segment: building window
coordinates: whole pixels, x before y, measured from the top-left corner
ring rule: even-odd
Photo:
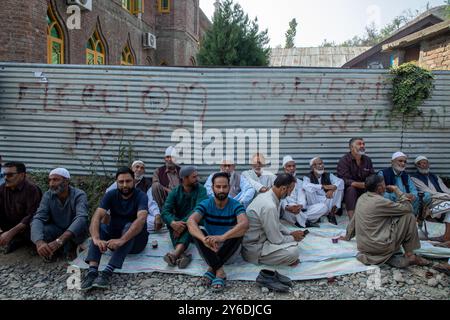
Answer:
[[[169,0],[158,0],[158,9],[160,13],[170,13],[170,4]]]
[[[96,30],[88,41],[86,47],[86,63],[91,65],[96,64],[101,65],[105,64],[105,47],[100,38],[99,35],[98,31]]]
[[[133,56],[129,46],[128,47],[128,43],[124,48],[122,52],[121,59],[121,65],[133,65],[135,64],[135,60]]]
[[[54,14],[50,5],[47,11],[47,22],[48,26],[47,31],[47,64],[64,64],[64,46],[63,31]]]
[[[144,6],[143,4],[144,0],[122,0],[122,7],[128,11],[132,14],[144,13]]]

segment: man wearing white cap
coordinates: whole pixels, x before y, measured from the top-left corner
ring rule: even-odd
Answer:
[[[310,163],[311,172],[303,178],[303,187],[305,191],[308,204],[315,204],[322,203],[326,205],[329,223],[330,222],[337,225],[335,214],[341,208],[344,192],[344,181],[333,174],[325,171],[323,160],[319,157],[311,158]]]
[[[31,239],[36,246],[38,254],[47,261],[51,261],[55,257],[55,253],[61,249],[71,259],[76,251],[77,245],[82,244],[87,237],[88,225],[88,203],[87,196],[85,192],[69,185],[70,175],[66,169],[62,168],[56,168],[49,173],[49,190],[44,194],[36,213],[31,224]]]
[[[148,206],[147,227],[149,232],[155,231],[159,231],[163,227],[163,223],[160,214],[160,210],[156,202],[153,198],[152,193],[152,186],[150,178],[145,177],[145,166],[144,162],[140,160],[135,160],[132,164],[131,168],[134,173],[135,188],[136,188],[147,194],[148,200]],[[112,190],[117,189],[117,182],[114,182],[106,191],[106,193]],[[106,216],[106,220],[102,222],[107,224],[109,216]]]
[[[378,172],[378,175],[384,177],[384,179],[386,186],[396,185],[399,188],[401,192],[405,193],[406,197],[410,200],[413,206],[415,216],[419,215],[419,204],[418,193],[416,188],[409,175],[405,172],[407,161],[407,156],[402,152],[398,151],[393,154],[391,159],[391,167],[386,168]],[[384,195],[386,199],[396,202],[397,200],[397,196],[394,192],[390,192],[386,191]]]
[[[250,203],[253,199],[255,191],[246,178],[239,173],[235,171],[235,162],[231,159],[223,159],[222,163],[220,166],[220,172],[225,172],[229,174],[230,178],[230,187],[229,196],[234,199],[241,203],[246,209]],[[209,197],[213,197],[214,193],[212,189],[212,178],[215,173],[212,173],[208,178],[204,186],[206,189]]]
[[[265,167],[266,163],[264,155],[260,153],[256,153],[252,158],[252,169],[243,172],[242,174],[247,180],[255,190],[255,195],[269,191],[272,187],[276,177],[272,172],[267,171],[263,169]]]
[[[434,218],[444,218],[443,221],[446,227],[444,236],[429,239],[441,242],[450,242],[450,189],[446,186],[441,178],[430,171],[429,160],[424,156],[420,155],[415,160],[415,165],[417,169],[417,172],[410,176],[417,189],[425,193],[424,201],[428,208],[430,215]]]
[[[175,164],[177,153],[175,147],[169,146],[165,152],[165,164],[155,170],[152,180],[152,196],[158,205],[158,206],[161,211],[163,207],[168,195],[173,189],[181,184],[181,180],[179,176],[180,167]]]
[[[319,221],[322,216],[327,214],[328,210],[324,203],[317,203],[308,205],[305,192],[303,188],[303,183],[300,179],[296,178],[296,184],[294,189],[291,194],[281,201],[282,219],[303,228],[314,227],[319,227],[319,225],[313,222]],[[284,173],[289,174],[295,177],[296,173],[296,164],[294,160],[291,156],[285,156],[283,159],[283,165]]]

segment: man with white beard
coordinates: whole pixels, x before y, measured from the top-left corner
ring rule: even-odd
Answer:
[[[315,222],[319,221],[322,216],[328,214],[328,207],[323,203],[317,203],[308,205],[306,195],[303,187],[303,183],[300,179],[296,178],[296,182],[295,187],[291,194],[281,201],[282,214],[281,218],[301,228],[318,227],[320,226]],[[284,173],[292,175],[294,178],[296,175],[296,164],[294,160],[291,156],[285,156],[283,159],[283,165]]]
[[[432,240],[442,242],[448,242],[450,246],[450,190],[444,183],[440,177],[430,172],[429,160],[424,156],[420,155],[415,160],[415,165],[417,169],[416,173],[411,175],[411,179],[418,190],[425,193],[424,201],[428,208],[429,208],[430,214],[433,218],[444,218],[443,222],[445,223],[445,231],[444,235],[436,238],[429,238]]]
[[[255,195],[269,191],[272,187],[276,177],[272,172],[267,171],[263,169],[265,167],[266,163],[264,155],[260,153],[256,153],[252,158],[252,169],[243,172],[242,174],[247,180],[255,190]]]
[[[323,204],[327,207],[328,221],[336,225],[337,223],[335,215],[338,210],[340,210],[344,192],[344,181],[333,174],[325,171],[323,160],[319,157],[316,157],[310,160],[310,166],[311,170],[309,174],[303,178],[303,187],[305,191],[308,204]]]
[[[229,189],[229,196],[237,201],[245,207],[246,209],[254,197],[255,191],[246,178],[239,173],[235,171],[235,164],[233,160],[229,159],[223,159],[222,163],[220,166],[220,172],[224,172],[228,173],[230,177]],[[204,186],[206,189],[209,197],[213,197],[214,195],[212,184],[212,178],[215,173],[212,173],[208,178]]]
[[[404,153],[399,151],[392,154],[391,167],[386,168],[378,172],[378,175],[384,177],[384,179],[386,186],[394,185],[398,187],[401,192],[405,193],[406,197],[410,200],[413,206],[413,211],[416,216],[419,214],[419,204],[418,193],[416,188],[409,175],[405,172],[407,161],[407,157]],[[384,195],[385,198],[395,202],[397,201],[397,196],[394,192],[390,192],[386,191]]]

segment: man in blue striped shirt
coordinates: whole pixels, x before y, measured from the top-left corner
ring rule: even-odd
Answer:
[[[224,172],[220,172],[213,175],[212,180],[212,184],[214,196],[199,203],[187,223],[190,234],[192,235],[196,246],[209,267],[203,278],[203,283],[208,286],[211,286],[214,291],[220,291],[224,289],[226,276],[223,267],[240,249],[243,237],[248,228],[248,220],[246,216],[244,207],[237,201],[228,197],[230,186],[230,178],[228,173]],[[202,221],[204,224],[204,228],[200,229],[199,225]]]

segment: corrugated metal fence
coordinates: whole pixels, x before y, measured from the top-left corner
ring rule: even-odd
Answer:
[[[248,150],[252,153],[258,144],[278,168],[284,155],[291,154],[297,161],[299,173],[307,172],[309,158],[321,155],[330,170],[334,171],[338,160],[348,149],[347,143],[350,137],[361,136],[365,138],[368,152],[378,170],[390,164],[390,155],[400,149],[412,157],[422,153],[430,157],[435,172],[446,175],[450,174],[450,72],[435,72],[436,77],[434,95],[423,105],[423,115],[407,121],[400,119],[389,120],[389,77],[386,71],[364,70],[285,68],[183,68],[51,65],[0,63],[0,152],[4,160],[22,160],[32,169],[50,169],[60,165],[77,174],[87,174],[92,169],[111,173],[115,170],[120,147],[131,145],[139,158],[146,162],[149,173],[162,164],[165,148],[181,141],[171,141],[173,132],[183,128],[185,146],[192,146],[190,158],[199,166],[202,178],[218,166],[204,161],[203,157],[210,153],[219,161],[225,152],[235,148],[234,152]],[[250,139],[227,144],[233,137],[240,130],[249,136],[256,134],[257,141]],[[215,135],[215,144],[223,147],[212,150],[210,143]],[[249,168],[248,164],[238,164],[238,170]],[[277,133],[279,137],[279,154],[276,149]]]

